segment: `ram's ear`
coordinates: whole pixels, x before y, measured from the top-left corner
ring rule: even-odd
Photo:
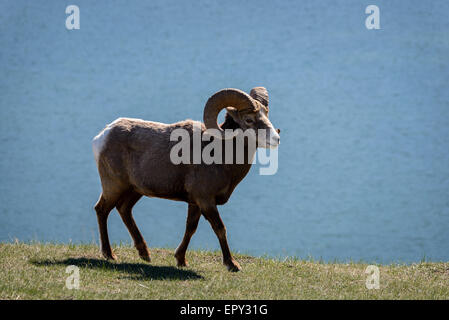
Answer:
[[[252,98],[258,101],[264,105],[264,106],[268,107],[269,100],[268,93],[265,87],[256,87],[251,90],[250,95]]]
[[[238,122],[240,118],[239,119],[239,114],[237,109],[233,107],[226,107],[226,110],[229,115],[237,122]]]

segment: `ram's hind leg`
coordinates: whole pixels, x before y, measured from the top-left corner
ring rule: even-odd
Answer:
[[[101,245],[101,249],[102,253],[105,258],[115,260],[116,258],[115,254],[112,252],[108,236],[107,225],[107,221],[109,214],[115,205],[115,201],[112,199],[106,199],[102,193],[98,201],[95,206],[99,228],[100,237]]]
[[[177,261],[177,265],[180,267],[187,266],[187,262],[185,258],[185,254],[191,238],[195,232],[197,228],[199,220],[201,216],[201,212],[198,206],[189,203],[188,210],[188,214],[186,224],[186,228],[184,236],[182,241],[178,247],[175,251],[175,257]]]
[[[121,198],[116,207],[133,240],[135,246],[138,251],[140,257],[144,260],[150,262],[151,260],[149,251],[146,243],[136,224],[132,215],[132,209],[135,204],[141,199],[142,195],[134,191],[129,191]]]

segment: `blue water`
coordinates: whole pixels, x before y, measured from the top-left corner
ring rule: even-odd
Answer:
[[[275,126],[282,129],[278,173],[271,176],[260,176],[256,166],[237,188],[230,201],[220,208],[232,250],[255,255],[314,257],[326,260],[362,260],[383,263],[449,259],[449,26],[448,1],[225,1],[84,1],[2,0],[0,6],[0,241],[27,240],[98,243],[97,223],[93,207],[101,191],[90,140],[108,123],[121,116],[139,118],[170,123],[187,118],[201,120],[204,103],[213,92],[225,87],[235,87],[248,91],[255,86],[266,86],[270,94],[270,117]],[[186,203],[144,198],[134,209],[135,219],[150,247],[176,247],[184,232]],[[218,241],[203,218],[190,248],[219,249]],[[115,210],[108,221],[112,242],[131,242],[126,229]],[[80,9],[80,30],[65,29],[65,6],[76,3]],[[365,9],[371,3],[380,7],[380,30],[366,30]]]

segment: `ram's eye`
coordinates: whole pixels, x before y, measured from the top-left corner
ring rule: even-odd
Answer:
[[[245,119],[245,123],[248,125],[250,125],[254,123],[254,120],[250,118],[246,118],[248,119]]]

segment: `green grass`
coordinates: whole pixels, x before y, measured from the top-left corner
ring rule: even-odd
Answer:
[[[86,245],[0,243],[0,299],[449,299],[449,263],[431,263],[425,262],[409,265],[380,266],[380,289],[367,290],[365,285],[367,264],[359,263],[326,263],[293,259],[277,260],[239,255],[234,255],[242,266],[244,271],[237,273],[228,272],[221,262],[220,252],[188,251],[187,256],[190,266],[186,268],[176,268],[173,250],[161,249],[151,249],[153,263],[149,264],[140,260],[134,248],[127,246],[114,247],[114,251],[118,256],[118,261],[108,262],[101,257],[98,246]],[[69,275],[65,272],[68,265],[77,265],[80,271],[80,288],[70,290],[65,287],[66,279]]]

